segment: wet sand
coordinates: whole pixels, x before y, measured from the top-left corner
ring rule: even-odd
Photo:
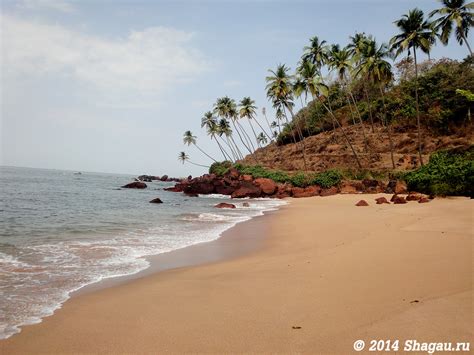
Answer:
[[[271,353],[352,353],[354,340],[363,339],[368,345],[372,339],[395,340],[415,339],[421,342],[473,342],[473,202],[467,198],[437,199],[427,204],[409,203],[405,205],[375,205],[374,198],[382,195],[338,195],[294,200],[279,211],[238,225],[228,231],[228,237],[219,240],[227,251],[209,251],[218,244],[200,245],[212,257],[199,259],[199,249],[188,249],[193,256],[192,266],[186,266],[187,257],[183,253],[180,265],[170,259],[171,267],[180,267],[147,274],[114,286],[88,292],[73,298],[52,316],[45,319],[41,324],[24,327],[21,333],[0,342],[0,353],[181,353],[185,352],[232,353],[252,352]],[[240,240],[251,247],[243,252],[232,254]],[[354,207],[361,197],[369,201],[370,207]]]

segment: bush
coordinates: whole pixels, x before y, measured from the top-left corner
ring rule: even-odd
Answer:
[[[324,188],[329,188],[337,185],[341,182],[343,177],[342,173],[338,170],[333,169],[331,170],[327,170],[327,171],[316,174],[310,182],[310,185],[318,185]]]
[[[449,151],[442,151],[435,153],[431,156],[428,164],[414,171],[405,174],[404,178],[407,183],[409,189],[428,194],[439,195],[450,195],[457,196],[461,195],[474,197],[473,189],[474,183],[474,146],[471,146],[468,150],[463,152]]]
[[[222,162],[216,162],[211,165],[209,169],[209,173],[212,174],[216,174],[217,176],[221,176],[225,174],[232,166],[232,163],[229,161],[224,161]]]

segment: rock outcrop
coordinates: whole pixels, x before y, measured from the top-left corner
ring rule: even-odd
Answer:
[[[163,203],[161,199],[160,198],[156,198],[148,202],[152,203],[159,204]]]
[[[134,182],[126,184],[127,185],[122,186],[122,188],[126,188],[141,189],[147,188],[147,187],[146,183],[139,181],[134,181]]]
[[[233,204],[225,203],[220,203],[216,205],[213,207],[218,208],[227,208],[234,209],[237,207]]]
[[[365,200],[361,200],[354,205],[356,206],[369,206],[369,205]]]

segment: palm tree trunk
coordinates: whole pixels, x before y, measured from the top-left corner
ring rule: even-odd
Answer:
[[[292,121],[297,129],[297,131],[300,137],[302,144],[302,150],[304,165],[305,171],[308,171],[306,157],[306,152],[305,154],[306,149],[305,144],[305,139],[297,123],[294,118],[295,118],[293,112],[290,107],[288,107],[288,111],[290,112],[292,119]]]
[[[270,133],[272,133],[272,129],[270,124],[267,118],[266,114],[265,112],[264,117],[270,131]],[[273,134],[271,140],[272,141],[273,139]]]
[[[256,118],[255,121],[264,134],[265,134],[270,141],[272,140],[272,139],[265,130],[260,124]]]
[[[224,149],[222,147],[218,140],[215,136],[211,136],[211,139],[214,138],[221,152],[224,157],[224,160],[232,160],[228,154],[226,156],[226,153]]]
[[[236,121],[240,129],[241,129],[247,144],[251,147],[252,151],[255,152],[255,147],[252,142],[252,140],[249,135],[244,128],[242,124],[241,125],[239,121]]]
[[[215,162],[217,162],[217,160],[216,160],[208,154],[203,150],[195,143],[194,142],[194,146],[202,152],[202,153]]]
[[[345,139],[349,145],[351,150],[353,154],[359,169],[363,169],[358,156],[351,142],[344,129],[340,123],[334,115],[330,107],[328,107],[321,99],[320,101],[321,103],[326,110],[327,110],[331,117],[333,121],[333,123],[336,123],[339,127]]]
[[[389,141],[390,154],[391,156],[392,168],[395,169],[396,167],[394,159],[394,152],[393,141],[391,132],[391,128],[387,121],[387,111],[385,102],[385,98],[384,91],[381,83],[380,82],[379,87],[381,94],[383,104],[384,112],[384,117],[385,125],[387,130]]]
[[[473,56],[473,53],[469,44],[466,37],[465,37],[464,33],[462,33],[462,37],[464,41],[465,42],[470,54],[470,56]]]
[[[414,53],[415,75],[415,93],[416,103],[417,123],[418,141],[418,145],[419,157],[421,166],[423,166],[422,148],[421,135],[421,128],[420,115],[419,108],[418,87],[418,69],[417,65],[416,46],[413,51]]]
[[[226,135],[226,139],[221,138],[223,142],[227,145],[230,150],[233,157],[234,162],[235,161],[238,160],[238,157],[234,150],[234,149],[230,143],[230,141],[228,137]]]
[[[260,149],[260,144],[257,136],[251,121],[251,119],[249,119],[249,122],[251,129],[253,133],[258,146]]]
[[[236,143],[232,135],[230,136],[230,140],[233,144],[240,159],[244,159],[244,156]]]
[[[187,162],[193,165],[201,167],[209,168],[209,166],[207,166],[195,163],[189,160],[187,160]]]
[[[239,130],[233,119],[231,118],[230,120],[232,123],[236,132],[237,132],[240,140],[244,146],[249,152],[251,155],[252,153],[251,149],[247,146],[243,140],[243,139]],[[231,136],[232,142],[233,140],[235,145],[235,142]]]
[[[372,108],[370,99],[369,94],[366,83],[364,83],[363,86],[368,106],[369,116],[370,121],[371,125],[372,133],[375,133],[374,121],[373,120]]]

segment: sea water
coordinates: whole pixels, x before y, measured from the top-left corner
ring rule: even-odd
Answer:
[[[148,188],[141,190],[119,188],[132,180],[132,176],[97,173],[76,173],[68,171],[7,167],[0,167],[0,340],[19,332],[22,325],[38,323],[44,317],[50,315],[64,303],[73,291],[107,278],[130,275],[145,269],[150,265],[146,257],[217,239],[222,232],[240,222],[277,208],[285,202],[273,199],[253,199],[248,207],[243,207],[243,202],[219,195],[188,197],[180,193],[163,191],[174,183],[155,181],[147,184]],[[220,202],[231,202],[237,205],[237,209],[217,209],[212,206]],[[148,202],[158,196],[163,204],[153,204]]]

